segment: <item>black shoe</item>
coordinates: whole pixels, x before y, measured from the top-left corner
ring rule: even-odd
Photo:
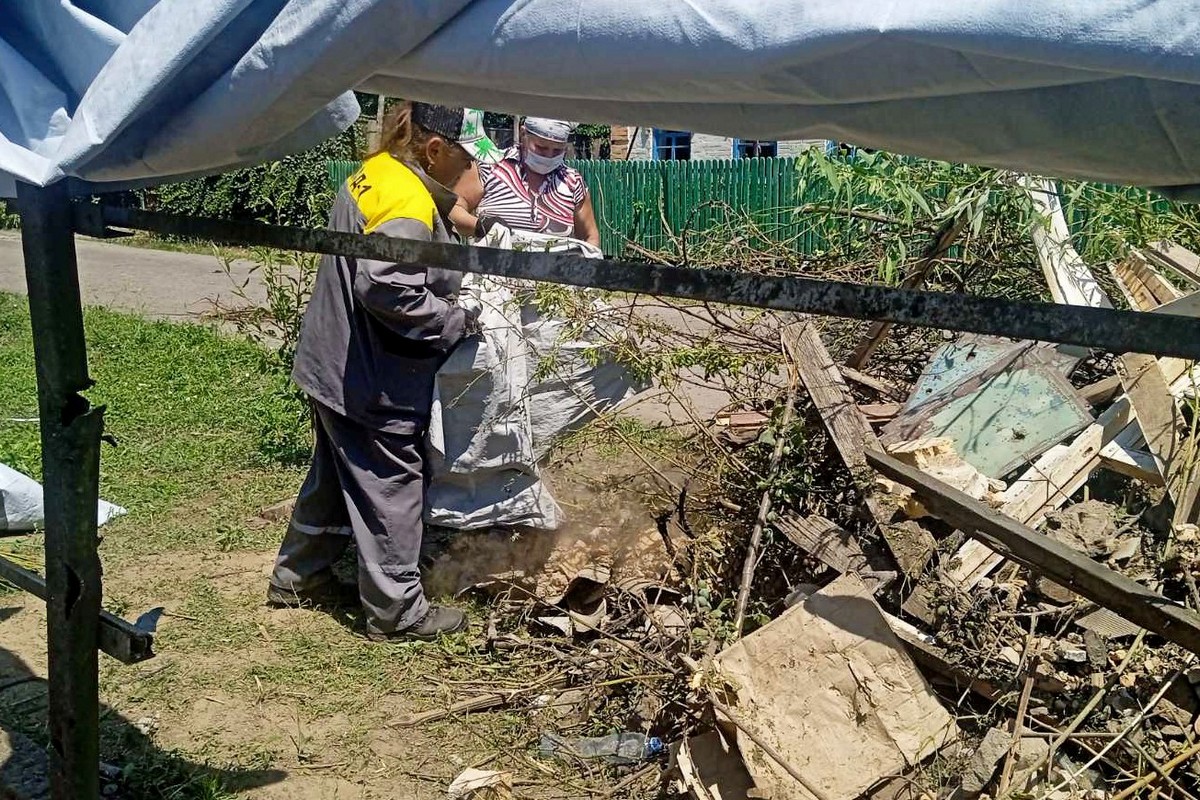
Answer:
[[[329,579],[311,588],[299,590],[281,587],[270,583],[267,593],[267,605],[276,608],[352,608],[362,606],[357,585],[342,582],[332,576]]]
[[[367,638],[377,642],[410,640],[429,641],[437,639],[440,635],[456,633],[464,630],[469,626],[466,616],[462,611],[450,607],[431,605],[422,619],[410,627],[395,632],[383,632],[374,630],[368,625]]]

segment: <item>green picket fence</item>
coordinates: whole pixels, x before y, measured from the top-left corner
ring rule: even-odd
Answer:
[[[583,174],[592,196],[605,253],[620,255],[631,246],[649,251],[672,249],[672,243],[736,219],[739,235],[746,235],[746,220],[753,221],[755,235],[775,243],[785,243],[797,253],[813,255],[847,244],[847,238],[863,235],[864,225],[837,216],[804,214],[801,210],[806,205],[828,203],[831,193],[826,177],[817,170],[805,170],[800,159],[786,158],[695,161],[617,161],[581,160],[568,162]],[[1082,190],[1081,204],[1073,204],[1069,195],[1064,198],[1064,211],[1081,253],[1088,244],[1091,209],[1105,205],[1095,201],[1106,193],[1121,193],[1143,205],[1147,214],[1161,213],[1169,208],[1169,201],[1141,189],[1087,183]],[[330,183],[336,190],[358,167],[359,161],[329,161],[327,166]],[[854,202],[871,207],[873,198],[859,193]]]
[[[669,248],[673,238],[708,230],[735,217],[752,219],[760,236],[775,242],[789,242],[798,252],[815,253],[852,234],[852,227],[834,219],[815,224],[796,210],[804,204],[828,199],[828,188],[819,174],[805,175],[794,157],[698,161],[617,161],[581,160],[568,162],[582,173],[592,195],[604,251],[611,254],[623,254],[630,243],[645,250],[657,251]],[[358,161],[329,161],[328,171],[331,187],[340,187],[358,167]]]

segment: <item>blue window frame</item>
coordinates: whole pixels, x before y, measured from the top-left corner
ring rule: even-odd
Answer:
[[[733,139],[731,158],[774,157],[778,156],[778,145],[777,141],[746,139]]]
[[[653,160],[690,160],[692,135],[690,132],[654,129],[653,134]]]

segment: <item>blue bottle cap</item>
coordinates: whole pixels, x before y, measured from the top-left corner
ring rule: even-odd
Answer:
[[[646,743],[646,751],[647,755],[656,755],[664,750],[664,742],[658,737],[650,737]]]

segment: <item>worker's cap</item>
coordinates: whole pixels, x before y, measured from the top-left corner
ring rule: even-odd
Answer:
[[[483,123],[483,111],[476,109],[413,102],[411,119],[414,123],[431,132],[460,145],[476,160],[486,163],[495,163],[499,161],[501,153],[497,147],[486,134]]]
[[[524,128],[529,133],[547,140],[562,143],[567,143],[575,128],[574,124],[567,121],[536,117],[527,117],[524,121]]]

